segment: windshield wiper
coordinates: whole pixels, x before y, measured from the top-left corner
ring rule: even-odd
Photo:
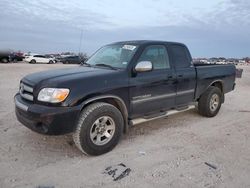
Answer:
[[[107,64],[101,63],[97,63],[99,64],[95,64],[95,66],[99,66],[106,67],[110,68],[114,70],[117,70],[117,68]]]

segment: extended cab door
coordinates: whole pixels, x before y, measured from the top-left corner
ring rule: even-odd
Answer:
[[[130,98],[131,104],[130,104],[133,116],[134,117],[145,115],[150,115],[150,114],[159,112],[162,110],[170,109],[175,105],[176,87],[176,82],[174,72],[170,64],[169,59],[168,53],[164,45],[150,45],[145,48],[138,60],[136,64],[142,61],[148,61],[152,62],[153,66],[153,70],[148,72],[138,72],[135,76],[130,79]]]
[[[195,90],[196,86],[196,72],[195,68],[192,63],[192,59],[187,47],[181,44],[171,44],[170,46],[171,56],[171,60],[173,63],[175,68],[177,79],[177,91],[176,102],[176,106],[180,106],[185,105],[193,101],[194,99]]]

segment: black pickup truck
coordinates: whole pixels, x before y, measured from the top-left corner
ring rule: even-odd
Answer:
[[[75,68],[71,68],[48,71],[27,75],[20,82],[20,90],[15,96],[16,115],[18,120],[33,131],[43,134],[56,135],[64,134],[73,132],[73,138],[77,146],[83,153],[91,155],[100,155],[113,149],[123,134],[127,131],[129,126],[190,109],[196,105],[200,114],[207,117],[212,117],[216,115],[225,99],[224,94],[234,90],[236,69],[234,65],[194,65],[188,49],[184,44],[174,42],[152,41],[128,41],[114,43],[101,48],[84,64]]]

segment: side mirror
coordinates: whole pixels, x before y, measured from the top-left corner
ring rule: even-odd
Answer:
[[[153,68],[153,66],[151,62],[149,61],[142,61],[140,62],[136,65],[135,70],[137,72],[148,72],[152,70]]]

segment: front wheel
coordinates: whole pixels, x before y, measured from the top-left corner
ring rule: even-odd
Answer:
[[[210,86],[207,90],[200,98],[198,104],[198,109],[199,113],[203,116],[210,117],[214,117],[219,111],[221,106],[222,100],[222,93],[220,89],[216,87],[212,86]]]
[[[9,62],[7,58],[4,58],[0,61],[3,63],[8,63]]]
[[[83,153],[91,155],[100,155],[110,151],[116,146],[120,139],[122,135],[124,124],[123,117],[120,111],[114,106],[106,103],[99,102],[91,104],[84,109],[81,114],[74,133],[73,138],[76,145]]]

